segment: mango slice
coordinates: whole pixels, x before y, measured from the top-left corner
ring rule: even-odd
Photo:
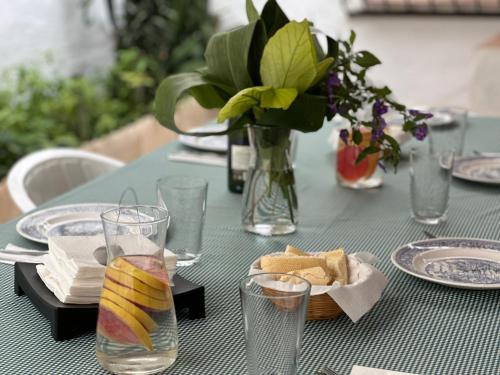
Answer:
[[[125,273],[135,278],[140,280],[144,283],[154,288],[164,291],[169,284],[167,279],[157,277],[150,272],[144,270],[135,265],[121,257],[114,260],[113,265],[121,270]],[[150,257],[144,257],[144,262],[148,262]],[[160,269],[159,265],[153,268]],[[152,266],[149,264],[144,264],[144,266]],[[134,263],[138,261],[136,260]]]
[[[112,291],[133,303],[156,310],[161,310],[159,311],[167,310],[171,308],[171,301],[167,300],[159,300],[127,287],[116,283],[107,277],[105,277],[103,287]]]
[[[101,292],[101,299],[105,299],[109,300],[129,312],[133,316],[150,332],[156,330],[157,325],[153,319],[145,312],[134,304],[122,297],[108,289],[103,288]]]
[[[99,332],[105,336],[120,342],[141,343],[147,350],[151,351],[153,348],[149,334],[141,323],[137,319],[124,309],[107,299],[102,298],[100,302],[100,308],[98,326]],[[117,329],[120,323],[124,324],[129,331]],[[117,317],[108,316],[107,311],[109,311]]]
[[[106,269],[106,276],[118,283],[157,299],[165,299],[166,297],[165,291],[166,287],[165,285],[163,290],[154,288],[146,284],[134,277],[118,269],[116,269],[111,266]]]

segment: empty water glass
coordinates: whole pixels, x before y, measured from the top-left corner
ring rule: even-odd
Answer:
[[[421,149],[412,149],[410,156],[410,188],[412,215],[417,222],[425,224],[437,224],[446,220],[448,207],[450,183],[454,156],[454,151],[431,152]]]
[[[202,234],[205,218],[208,182],[204,179],[200,177],[186,176],[169,176],[157,180],[157,195],[159,204],[167,209],[171,218],[170,225],[166,241],[166,248],[176,254],[178,266],[189,266],[199,261],[201,255],[202,239]]]
[[[292,375],[296,374],[305,320],[311,285],[308,281],[299,277],[286,274],[274,273],[263,273],[245,277],[240,283],[240,293],[246,342],[246,350],[248,374],[253,375],[275,374]]]
[[[430,148],[433,153],[454,150],[455,157],[462,157],[465,141],[465,137],[468,125],[468,112],[464,109],[456,107],[444,107],[440,108],[432,108],[428,111],[433,114],[433,117],[427,120],[429,131]]]

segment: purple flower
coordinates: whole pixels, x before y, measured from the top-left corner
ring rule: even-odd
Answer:
[[[416,126],[413,132],[414,135],[417,140],[421,141],[425,139],[427,135],[428,129],[426,122],[421,124]]]
[[[332,99],[332,101],[329,100],[327,104],[328,107],[332,114],[336,114],[338,112],[336,104],[335,104]]]
[[[378,99],[374,102],[373,106],[373,110],[374,116],[379,117],[384,114],[388,112],[388,106],[384,104],[384,102]]]
[[[375,119],[374,117],[372,124],[373,124],[372,131],[371,140],[374,142],[378,141],[383,135],[384,133],[384,129],[386,128],[387,124],[384,118],[380,117],[376,117]]]
[[[342,141],[347,145],[348,143],[349,133],[347,129],[341,129],[340,132],[339,136]]]
[[[327,87],[330,89],[334,87],[339,87],[341,84],[340,80],[337,73],[333,71],[330,71],[329,76],[327,82]]]

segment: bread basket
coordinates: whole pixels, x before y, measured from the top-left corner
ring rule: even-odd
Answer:
[[[350,284],[356,283],[358,280],[358,276],[357,272],[351,272],[359,263],[358,259],[352,255],[348,255],[349,279],[349,285],[345,286],[341,286],[338,282],[333,284],[335,285],[327,286],[312,285],[311,292],[307,309],[307,320],[331,320],[337,318],[344,313],[341,308],[332,298],[327,292],[329,290],[333,288],[348,288]],[[249,274],[255,274],[265,272],[260,269],[260,257],[251,265]],[[271,296],[277,295],[281,292],[271,289],[267,289],[263,292]],[[284,253],[273,253],[272,255],[279,256]]]

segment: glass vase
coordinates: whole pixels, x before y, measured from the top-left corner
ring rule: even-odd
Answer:
[[[178,344],[177,324],[173,299],[168,276],[164,261],[164,247],[169,218],[167,211],[161,207],[151,206],[123,206],[105,212],[101,215],[104,229],[108,259],[100,298],[96,337],[96,353],[98,361],[104,369],[116,374],[150,374],[159,372],[171,366],[176,361]]]
[[[297,218],[297,199],[291,153],[292,138],[290,129],[254,125],[248,127],[250,144],[250,161],[247,180],[245,184],[243,200],[242,222],[246,231],[266,236],[289,234],[296,230]]]

